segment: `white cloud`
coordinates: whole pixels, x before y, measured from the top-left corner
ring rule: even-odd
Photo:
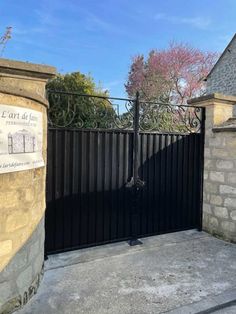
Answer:
[[[155,19],[158,20],[162,20],[176,24],[184,24],[189,25],[193,27],[201,29],[205,29],[209,27],[211,23],[212,22],[210,18],[203,17],[199,16],[191,17],[185,17],[169,16],[163,13],[159,13],[155,15]]]

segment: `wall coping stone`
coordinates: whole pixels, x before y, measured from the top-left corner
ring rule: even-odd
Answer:
[[[0,58],[0,73],[12,74],[16,75],[20,75],[38,78],[47,80],[53,77],[56,73],[56,68],[51,66],[45,65],[36,64],[32,63],[19,61]]]
[[[235,105],[236,103],[236,96],[231,96],[225,95],[218,93],[212,93],[214,94],[210,94],[194,98],[187,101],[188,104],[193,104],[207,101],[212,100],[218,103],[221,103]],[[213,105],[210,103],[206,104],[209,105]]]
[[[44,106],[48,107],[48,102],[45,96],[41,94],[23,87],[20,83],[13,86],[5,79],[12,78],[17,81],[26,80],[30,80],[35,82],[35,83],[39,82],[43,82],[46,84],[47,80],[54,77],[56,74],[56,68],[51,66],[36,64],[31,63],[0,58],[0,81],[1,79],[0,88],[0,93],[12,95],[26,98],[37,102],[44,105]]]
[[[217,126],[212,129],[213,132],[236,132],[236,117],[231,117],[233,118],[230,118],[225,122],[221,125]]]

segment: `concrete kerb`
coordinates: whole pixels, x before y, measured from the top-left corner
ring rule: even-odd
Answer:
[[[165,312],[163,313],[172,314],[182,314],[186,313],[191,314],[206,314],[215,313],[216,311],[225,309],[236,305],[236,285],[235,288],[226,291],[218,295],[211,296],[204,299],[200,301],[187,305],[180,307],[170,311]]]

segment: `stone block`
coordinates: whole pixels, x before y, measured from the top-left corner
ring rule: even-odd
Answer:
[[[219,224],[218,219],[215,217],[211,216],[210,218],[209,216],[209,226],[210,230],[216,230],[218,228]]]
[[[211,157],[211,152],[210,148],[205,147],[204,152],[205,159],[206,157],[209,158]]]
[[[18,205],[19,194],[18,191],[12,190],[6,190],[7,186],[5,184],[4,189],[4,191],[0,192],[0,203],[2,207],[6,209],[11,208]]]
[[[227,159],[230,160],[234,160],[235,158],[235,152],[236,148],[232,149],[233,148],[229,149],[228,147],[228,155]]]
[[[217,183],[207,182],[205,180],[204,184],[204,188],[205,192],[210,193],[215,193],[213,194],[217,193],[218,189],[218,185]]]
[[[233,233],[236,232],[236,224],[234,222],[228,221],[222,221],[221,224],[222,229],[226,231],[227,232]]]
[[[224,202],[224,206],[234,208],[236,208],[236,198],[227,197]]]
[[[2,304],[3,305],[12,295],[12,290],[11,283],[9,282],[2,282],[4,283],[0,284],[0,309]]]
[[[225,179],[224,176],[224,172],[212,171],[210,171],[210,180],[214,182],[219,182],[224,183]]]
[[[215,160],[210,159],[206,158],[204,162],[204,166],[205,170],[211,170],[215,169]]]
[[[38,255],[35,259],[33,265],[33,270],[34,276],[39,273],[41,272],[44,262],[44,253],[42,253]]]
[[[28,259],[27,258],[28,253],[26,249],[22,249],[18,252],[17,252],[15,256],[10,262],[4,269],[1,274],[2,277],[6,279],[4,280],[9,280],[15,276],[15,273],[18,273],[26,267]]]
[[[221,136],[215,136],[217,137],[213,137],[209,138],[209,146],[214,147],[221,147],[225,145],[225,139],[220,137]]]
[[[212,212],[211,207],[209,204],[203,203],[203,212],[209,214],[213,213]]]
[[[40,240],[38,239],[37,241],[30,246],[29,251],[29,260],[33,260],[39,253],[39,246]]]
[[[229,147],[231,149],[236,149],[236,137],[227,137],[226,140],[227,147]]]
[[[227,185],[220,185],[220,193],[225,194],[235,194],[236,196],[236,187],[234,187]]]
[[[223,104],[214,104],[214,115],[213,117],[214,121],[214,125],[219,125],[223,123],[228,120],[228,119],[232,117],[233,111],[233,105],[231,104],[221,103]]]
[[[234,164],[233,161],[227,160],[217,160],[216,163],[216,168],[218,169],[227,170],[232,169],[234,168]]]
[[[28,288],[31,283],[33,280],[32,269],[32,265],[29,265],[26,269],[19,274],[16,280],[17,286],[19,290],[23,289]]]
[[[210,201],[211,204],[214,205],[222,205],[223,201],[221,196],[219,195],[217,195],[211,194]]]
[[[229,173],[227,179],[229,183],[231,183],[236,184],[236,172],[234,173]]]
[[[236,221],[236,210],[234,210],[230,212],[230,216],[233,221]]]
[[[228,157],[228,151],[226,149],[222,148],[213,148],[212,151],[212,157],[221,158],[223,159]]]
[[[214,207],[214,210],[213,210],[216,217],[227,219],[229,217],[227,208],[223,207],[219,207],[218,206]]]
[[[26,202],[33,202],[34,198],[34,193],[32,189],[33,188],[27,188],[24,192],[24,198]]]
[[[207,193],[204,192],[203,196],[203,200],[207,203],[211,202],[210,201],[211,194]]]
[[[40,249],[43,249],[44,251],[45,241],[45,232],[43,232],[40,236]]]
[[[209,172],[205,170],[204,173],[204,180],[207,180],[209,176]]]
[[[22,188],[22,179],[24,182],[24,188],[29,187],[29,185],[32,185],[32,171],[30,170],[26,170],[20,174],[22,175],[20,177],[17,172],[8,173],[5,175],[8,175],[8,180],[11,186],[15,188]]]
[[[27,226],[27,225],[29,221],[29,213],[20,211],[12,213],[11,213],[7,216],[5,227],[5,231],[8,233],[13,232],[18,229],[23,228],[21,227]]]
[[[12,240],[3,240],[5,241],[0,241],[0,257],[6,255],[10,254],[12,250]]]
[[[202,225],[203,223],[203,229],[206,230],[207,230],[209,223],[209,214],[208,214],[203,211],[203,220]]]

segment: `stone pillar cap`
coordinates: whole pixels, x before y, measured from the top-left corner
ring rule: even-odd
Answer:
[[[28,76],[36,78],[43,79],[47,80],[53,77],[57,72],[56,73],[56,68],[51,66],[31,63],[25,62],[6,59],[0,58],[0,73],[10,74],[24,76]]]
[[[38,102],[48,107],[48,102],[45,96],[45,85],[48,80],[52,78],[56,75],[56,68],[51,66],[18,61],[5,59],[0,58],[0,93],[8,94],[21,97],[27,98]]]
[[[214,93],[210,94],[194,98],[187,101],[187,103],[192,105],[196,104],[196,105],[201,103],[202,102],[208,102],[210,106],[209,100],[210,101],[216,102],[218,103],[234,105],[236,104],[236,96],[222,95],[224,94],[217,93]]]

